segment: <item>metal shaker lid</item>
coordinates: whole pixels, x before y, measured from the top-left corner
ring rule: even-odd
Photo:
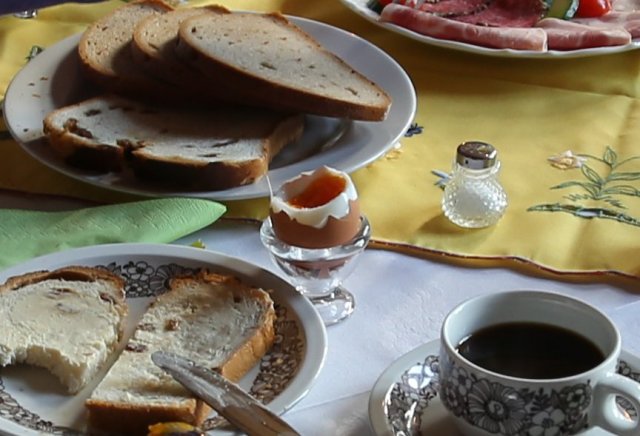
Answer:
[[[497,160],[497,150],[491,144],[479,141],[468,141],[461,144],[457,147],[456,162],[463,167],[471,169],[484,169],[489,168],[495,165]]]

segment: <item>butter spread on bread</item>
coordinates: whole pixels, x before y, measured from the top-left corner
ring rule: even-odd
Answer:
[[[379,121],[385,118],[391,105],[391,98],[383,89],[353,68],[279,13],[264,14],[239,12],[203,14],[184,20],[180,26],[176,51],[183,60],[198,68],[215,82],[224,93],[233,92],[238,100],[244,103],[319,115],[370,121]]]
[[[228,106],[209,110],[160,107],[109,95],[105,95],[58,109],[47,115],[44,121],[44,130],[52,147],[70,164],[85,168],[104,171],[119,171],[129,164],[138,178],[156,181],[175,187],[208,190],[226,189],[254,182],[266,174],[271,160],[286,144],[293,142],[301,136],[305,117],[272,111]]]
[[[160,350],[177,354],[209,368],[216,368],[230,380],[237,381],[260,360],[273,343],[275,314],[272,301],[267,292],[248,286],[231,276],[203,272],[198,275],[172,279],[169,291],[159,296],[144,314],[126,348],[86,403],[92,428],[123,434],[145,433],[148,425],[158,422],[182,421],[199,426],[210,412],[209,406],[194,397],[176,381],[153,363],[150,357],[153,352]]]
[[[16,363],[25,363],[45,368],[58,378],[71,394],[79,391],[92,379],[115,349],[120,338],[127,311],[123,279],[105,270],[85,267],[68,267],[52,271],[33,272],[13,277],[0,287],[0,367]]]

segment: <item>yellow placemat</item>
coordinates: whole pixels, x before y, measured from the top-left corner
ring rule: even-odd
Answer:
[[[415,124],[396,150],[353,175],[361,197],[362,207],[371,221],[377,245],[422,255],[445,254],[454,260],[535,263],[544,271],[595,274],[608,271],[622,276],[640,277],[640,261],[634,256],[640,237],[640,112],[638,96],[640,52],[576,59],[517,59],[493,58],[431,47],[381,29],[354,14],[337,0],[310,2],[279,0],[251,1],[218,1],[233,9],[277,10],[326,22],[356,33],[387,51],[408,71],[419,95]],[[502,164],[501,180],[509,195],[509,208],[497,226],[478,230],[463,230],[447,222],[439,209],[442,193],[433,170],[448,171],[458,143],[473,139],[492,142],[499,151]],[[123,3],[115,0],[94,5],[65,5],[42,10],[37,20],[27,21],[6,17],[0,19],[0,89],[4,89],[9,80],[21,66],[32,46],[45,46],[83,29],[87,23]],[[86,185],[53,172],[28,156],[10,138],[0,141],[3,153],[0,162],[0,187],[31,192],[62,194],[106,202],[120,201],[131,197]],[[228,202],[228,217],[264,218],[268,205],[265,199]],[[583,167],[563,169],[552,166],[547,158],[568,151],[589,157],[575,161]],[[193,6],[213,1],[190,1]]]

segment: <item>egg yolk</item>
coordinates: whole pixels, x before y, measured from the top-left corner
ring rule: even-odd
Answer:
[[[344,178],[338,175],[327,174],[313,180],[302,192],[287,201],[292,206],[298,208],[312,208],[324,205],[336,197],[345,190],[346,182]]]

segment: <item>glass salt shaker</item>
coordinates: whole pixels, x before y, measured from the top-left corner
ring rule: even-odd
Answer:
[[[467,228],[478,228],[485,227],[495,224],[502,216],[507,206],[507,196],[497,178],[501,164],[497,158],[497,150],[490,144],[478,141],[470,141],[460,144],[457,148],[456,157],[450,179],[445,186],[442,202],[442,208],[446,217],[455,224]]]

